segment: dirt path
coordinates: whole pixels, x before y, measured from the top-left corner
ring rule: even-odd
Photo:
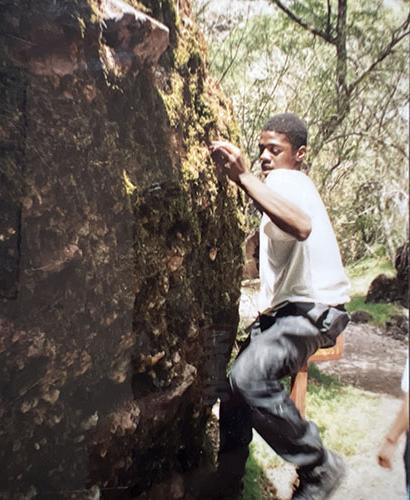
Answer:
[[[403,368],[406,358],[407,347],[405,343],[386,335],[382,329],[368,324],[350,324],[345,332],[345,350],[343,358],[336,362],[324,362],[318,366],[324,372],[335,375],[344,383],[366,390],[383,395],[388,395],[401,398],[400,382]]]
[[[343,358],[335,363],[328,362],[319,364],[321,370],[337,376],[340,381],[379,395],[378,406],[373,416],[363,416],[368,419],[368,435],[366,441],[366,447],[361,449],[360,453],[347,459],[348,473],[345,481],[332,500],[343,500],[347,498],[354,500],[402,500],[405,496],[405,481],[402,457],[404,444],[403,439],[395,456],[395,463],[392,471],[387,471],[379,467],[375,462],[375,458],[382,439],[390,426],[393,419],[401,404],[401,394],[400,385],[403,367],[406,359],[407,347],[405,343],[389,337],[381,329],[368,325],[351,324],[345,332],[345,352]]]
[[[335,376],[344,384],[350,384],[378,397],[374,413],[370,415],[363,415],[364,423],[368,430],[366,440],[358,445],[358,453],[345,459],[349,471],[343,483],[331,500],[402,500],[405,496],[405,483],[402,456],[404,444],[403,439],[396,454],[393,470],[387,471],[379,467],[376,462],[377,452],[382,439],[392,422],[401,403],[400,381],[407,351],[406,343],[389,337],[379,328],[365,324],[352,324],[345,330],[345,350],[343,358],[336,362],[324,362],[319,365],[320,370]],[[265,474],[276,488],[278,500],[288,500],[291,495],[291,485],[295,473],[293,467],[285,463],[280,466],[266,470]],[[244,325],[254,317],[257,310],[255,296],[257,286],[255,282],[244,288],[241,300],[241,318]],[[260,437],[256,435],[253,440],[259,441]]]

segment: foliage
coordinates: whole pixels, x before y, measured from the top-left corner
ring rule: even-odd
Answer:
[[[371,247],[376,243],[384,244],[391,259],[395,249],[406,238],[407,218],[408,151],[407,144],[408,118],[406,108],[409,99],[407,82],[408,38],[409,18],[405,17],[405,2],[397,1],[394,10],[381,1],[333,0],[296,0],[287,4],[293,17],[281,9],[274,9],[271,4],[284,7],[282,2],[274,0],[260,11],[251,10],[253,2],[235,1],[236,6],[248,5],[248,9],[232,9],[222,16],[205,15],[211,11],[212,2],[206,2],[207,8],[200,17],[210,45],[210,58],[212,70],[233,102],[242,129],[243,145],[255,168],[258,135],[262,125],[271,114],[286,110],[296,112],[308,122],[310,135],[310,158],[308,167],[329,210],[345,260],[351,262],[371,253]]]

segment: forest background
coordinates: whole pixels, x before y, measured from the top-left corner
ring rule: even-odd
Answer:
[[[252,168],[258,172],[257,146],[260,129],[271,114],[286,111],[295,112],[307,122],[309,129],[309,154],[306,167],[321,193],[335,228],[345,263],[350,264],[364,257],[385,254],[392,259],[398,246],[408,238],[408,118],[409,2],[398,0],[305,0],[301,1],[261,0],[197,0],[195,4],[196,18],[205,34],[209,48],[209,65],[214,76],[232,100],[242,132],[242,146],[251,159]],[[249,206],[249,230],[257,224],[257,213]]]

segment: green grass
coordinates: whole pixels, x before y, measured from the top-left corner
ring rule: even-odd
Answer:
[[[395,274],[395,270],[390,260],[384,256],[374,256],[365,258],[348,267],[347,270],[352,286],[351,293],[351,301],[347,305],[347,310],[351,313],[355,311],[366,311],[372,316],[372,323],[381,326],[392,316],[401,313],[403,309],[401,306],[391,303],[366,303],[365,300],[370,284],[378,275],[384,274],[392,278]]]
[[[385,274],[390,277],[395,276],[395,270],[390,260],[385,256],[377,256],[373,257],[367,257],[347,267],[347,272],[351,282],[352,287],[351,290],[351,296],[357,296],[366,295],[371,282],[380,274]]]
[[[365,296],[356,295],[352,297],[350,302],[346,306],[347,310],[351,313],[355,311],[365,311],[369,313],[372,317],[372,323],[377,324],[375,325],[383,326],[387,320],[393,316],[401,313],[402,309],[399,305],[394,304],[390,303],[365,303]]]
[[[244,480],[244,490],[242,496],[242,500],[264,500],[261,484],[262,483],[264,474],[263,469],[260,464],[256,460],[251,449],[250,456],[249,456],[246,467],[246,474]]]
[[[343,455],[347,456],[356,454],[363,443],[367,439],[369,420],[363,415],[373,415],[376,411],[378,401],[377,397],[369,393],[349,385],[342,385],[336,378],[321,373],[317,366],[313,364],[309,366],[309,381],[306,401],[307,419],[312,420],[318,425],[325,446]]]

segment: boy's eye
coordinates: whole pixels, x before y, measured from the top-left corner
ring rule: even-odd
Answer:
[[[276,155],[280,154],[281,150],[275,146],[271,145],[261,145],[260,143],[259,148],[259,155],[263,155],[262,154],[266,148],[271,154]]]
[[[269,150],[272,154],[276,156],[277,155],[280,153],[280,149],[279,149],[276,147],[270,147]]]

